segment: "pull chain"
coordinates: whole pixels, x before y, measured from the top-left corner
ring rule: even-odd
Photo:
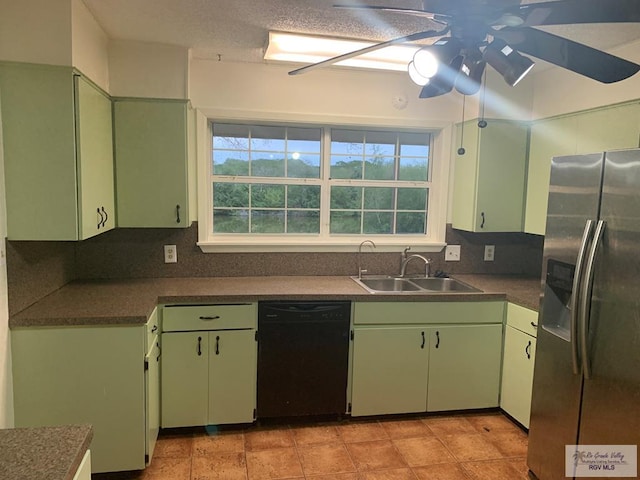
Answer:
[[[464,147],[463,148],[464,130],[465,106],[466,102],[466,95],[463,95],[462,114],[461,132],[460,141],[460,146],[457,152],[460,156],[464,155],[466,151]]]
[[[484,72],[484,77],[482,86],[481,99],[480,97],[481,107],[481,118],[478,122],[478,127],[481,128],[485,128],[487,125],[487,123],[484,117],[485,117],[485,104],[486,82],[486,68]]]

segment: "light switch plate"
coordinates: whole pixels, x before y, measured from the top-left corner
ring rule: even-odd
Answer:
[[[485,245],[484,256],[484,261],[494,261],[495,250],[495,246],[493,245]]]
[[[447,245],[445,248],[445,261],[460,261],[461,246],[459,245]]]
[[[164,245],[164,259],[165,263],[177,263],[177,250],[176,245]]]

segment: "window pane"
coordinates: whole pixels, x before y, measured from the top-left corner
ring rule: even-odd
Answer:
[[[249,143],[248,139],[249,135],[249,127],[245,125],[219,124],[214,124],[213,129],[213,149],[224,149],[247,150]]]
[[[428,157],[429,153],[429,147],[430,135],[423,133],[413,133],[405,132],[399,134],[400,146],[400,156]]]
[[[393,210],[394,197],[393,199],[394,190],[393,188],[373,187],[364,187],[364,210]]]
[[[251,210],[251,233],[284,233],[284,222],[285,214],[283,210]]]
[[[251,186],[251,204],[252,208],[284,208],[285,204],[285,185],[256,184]]]
[[[389,157],[378,156],[374,157],[367,157],[365,164],[365,169],[364,178],[372,180],[392,180],[395,178],[394,157]]]
[[[426,210],[426,202],[428,191],[428,189],[412,188],[398,188],[398,195],[397,206],[398,210],[418,210],[422,211]]]
[[[363,233],[368,234],[388,234],[392,233],[392,226],[393,216],[392,212],[364,212],[363,227]]]
[[[428,167],[427,158],[403,157],[399,159],[399,179],[407,181],[428,181]]]
[[[287,233],[320,233],[320,216],[319,211],[301,211],[291,210],[287,212]]]
[[[320,186],[294,185],[287,187],[287,208],[299,208],[320,209]]]
[[[361,213],[359,212],[340,212],[332,211],[330,217],[330,234],[361,234],[361,229],[360,225]]]
[[[382,132],[366,132],[366,137],[365,154],[372,156],[391,156],[395,155],[395,150],[397,138],[397,132]]]
[[[362,179],[362,159],[351,156],[332,156],[331,158],[330,177],[337,179]]]
[[[249,233],[249,218],[247,210],[235,210],[215,209],[213,213],[213,233]]]
[[[299,153],[320,153],[321,137],[321,129],[317,128],[296,128],[290,127],[287,131],[287,151],[290,153],[298,152]]]
[[[331,209],[361,209],[362,201],[362,187],[335,186],[331,188]]]
[[[425,234],[425,213],[398,212],[396,220],[396,234]]]
[[[249,207],[249,184],[239,184],[229,183],[213,182],[213,202],[216,207]]]
[[[284,177],[285,165],[284,157],[280,154],[276,154],[265,152],[251,152],[251,175],[254,176],[277,177]]]
[[[251,150],[260,150],[276,152],[285,152],[285,127],[265,126],[251,126]]]
[[[364,154],[364,131],[345,130],[333,129],[331,131],[331,154],[337,154],[354,155],[360,157]]]
[[[288,155],[287,162],[287,177],[292,178],[320,178],[320,155],[304,154],[298,154],[294,153]]]
[[[213,152],[213,174],[220,175],[240,175],[244,176],[249,175],[249,157],[248,152],[243,151],[217,150]]]

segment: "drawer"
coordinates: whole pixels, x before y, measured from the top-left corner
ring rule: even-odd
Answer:
[[[537,336],[538,312],[520,306],[512,303],[508,303],[507,308],[507,325],[510,326],[535,337]]]
[[[394,324],[454,324],[495,323],[502,324],[504,319],[504,301],[475,302],[453,301],[447,302],[361,302],[355,303],[354,312],[354,324],[378,325],[383,324],[387,325]]]
[[[153,337],[159,333],[159,329],[158,308],[156,307],[153,311],[148,320],[146,324],[146,339],[145,348],[148,349],[152,343]]]
[[[192,331],[211,330],[256,328],[257,322],[257,308],[256,304],[221,304],[217,305],[163,306],[163,332],[174,331]]]

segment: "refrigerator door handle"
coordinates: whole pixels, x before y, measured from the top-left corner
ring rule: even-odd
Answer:
[[[582,285],[582,290],[580,294],[581,303],[580,308],[579,328],[580,334],[580,347],[583,373],[585,379],[591,378],[591,371],[588,353],[588,322],[590,315],[591,293],[593,284],[594,268],[595,259],[603,236],[606,223],[601,219],[597,224],[586,265],[585,279]]]
[[[587,220],[584,230],[576,262],[576,266],[574,274],[572,289],[572,294],[570,304],[570,331],[572,362],[573,374],[577,376],[580,372],[580,362],[578,336],[578,318],[579,302],[581,287],[582,273],[588,246],[593,233],[595,221],[591,220]]]

